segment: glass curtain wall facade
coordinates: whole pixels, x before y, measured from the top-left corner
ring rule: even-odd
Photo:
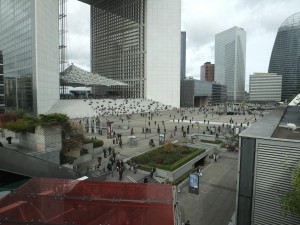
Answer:
[[[59,52],[58,48],[59,44],[58,39],[58,0],[49,0],[45,1],[31,0],[22,1],[16,0],[6,1],[8,0],[0,0],[0,48],[3,54],[4,84],[5,82],[5,102],[7,110],[21,109],[32,114],[37,114],[46,113],[59,99]]]
[[[181,80],[184,80],[186,76],[186,33],[187,32],[183,31],[181,33],[181,46],[180,63],[181,63],[180,66],[180,76]]]
[[[23,109],[29,112],[33,112],[33,100],[32,77],[32,31],[31,33],[32,25],[31,15],[32,5],[32,1],[15,1],[17,0],[10,1],[0,0],[0,49],[2,49],[4,58],[5,84],[5,104],[8,109],[13,109],[18,108]]]
[[[144,98],[145,78],[145,48],[144,44],[145,40],[145,0],[106,0],[93,3],[91,10],[91,56],[92,60],[91,64],[92,72],[105,76],[109,78],[130,84],[125,87],[116,86],[106,87],[95,87],[95,95],[103,93],[104,89],[107,97],[114,96],[118,96],[124,98]]]
[[[1,49],[0,51],[0,113],[4,113],[5,111],[5,107],[4,90],[4,83],[3,66],[3,57]]]
[[[240,101],[244,100],[245,84],[245,73],[246,51],[246,32],[242,28],[234,27],[232,28],[217,34],[215,37],[215,81],[218,83],[223,84],[227,86],[227,93],[229,101]]]
[[[281,101],[282,76],[275,73],[255,73],[254,75],[250,75],[249,89],[250,99],[251,102],[266,102],[264,103],[273,102],[277,102]]]
[[[300,13],[296,13],[286,19],[280,27],[277,34],[273,48],[270,60],[269,69],[269,73],[276,73],[282,75],[282,86],[281,101],[291,101],[300,91]]]

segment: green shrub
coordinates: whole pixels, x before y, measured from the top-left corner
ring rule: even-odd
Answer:
[[[89,138],[85,138],[83,142],[85,144],[93,143],[91,142],[93,141]]]
[[[138,156],[132,158],[129,163],[135,162],[136,164],[141,165],[141,168],[149,168],[151,169],[153,167],[163,169],[169,171],[173,171],[188,162],[192,159],[201,154],[205,151],[204,150],[196,148],[194,148],[186,146],[180,146],[174,145],[174,150],[171,152],[166,152],[163,146]]]
[[[91,141],[93,141],[93,148],[102,147],[103,145],[103,140],[99,140],[95,139]]]

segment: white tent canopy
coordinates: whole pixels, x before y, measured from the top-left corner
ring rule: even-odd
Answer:
[[[68,86],[74,86],[72,87],[81,86],[92,86],[96,85],[111,86],[115,86],[113,85],[120,86],[127,86],[128,84],[122,82],[107,78],[98,74],[94,73],[88,72],[72,64],[67,68],[65,70],[61,75],[60,77],[63,82]]]

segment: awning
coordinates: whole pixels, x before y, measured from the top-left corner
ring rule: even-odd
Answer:
[[[95,86],[99,85],[108,86],[127,86],[128,84],[122,82],[107,78],[98,74],[89,72],[82,69],[72,64],[67,68],[60,75],[61,82],[65,85],[74,87],[81,86]]]

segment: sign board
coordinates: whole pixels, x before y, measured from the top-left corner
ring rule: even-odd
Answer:
[[[160,133],[159,136],[159,145],[161,145],[165,143],[165,133]]]
[[[199,174],[197,173],[192,173],[190,174],[189,175],[189,193],[198,194],[199,194]]]

